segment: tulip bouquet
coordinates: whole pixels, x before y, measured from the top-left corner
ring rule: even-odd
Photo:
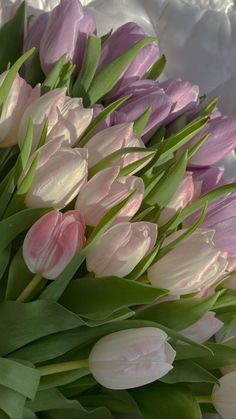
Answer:
[[[217,108],[217,98],[210,100],[200,96],[198,87],[182,80],[164,80],[165,55],[161,56],[156,39],[147,36],[136,23],[128,23],[102,36],[97,36],[95,17],[76,0],[62,0],[53,10],[26,20],[25,2],[0,7],[0,327],[0,419],[87,419],[135,418],[152,419],[201,419],[206,412],[218,412],[224,419],[235,419],[236,391],[236,181],[224,178],[224,169],[218,162],[236,147],[236,117],[221,115]]]

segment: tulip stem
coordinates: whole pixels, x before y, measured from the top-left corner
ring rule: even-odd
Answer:
[[[209,396],[199,396],[197,397],[197,401],[200,403],[212,403],[212,399],[211,395],[207,395]]]
[[[45,376],[58,373],[80,369],[84,368],[88,368],[88,360],[86,359],[84,360],[79,360],[61,363],[53,364],[45,366],[38,368],[38,369],[41,374],[41,376]]]
[[[45,283],[46,285],[47,280],[43,278],[40,274],[36,274],[33,278],[28,284],[25,288],[20,294],[15,301],[26,302],[30,301],[32,297],[40,286],[41,288]]]

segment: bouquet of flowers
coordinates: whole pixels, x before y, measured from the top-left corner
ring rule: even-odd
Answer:
[[[157,39],[147,36],[137,24],[130,22],[102,36],[98,36],[94,16],[76,0],[62,0],[53,10],[27,20],[24,2],[0,8],[0,335],[0,419],[109,419],[113,418],[168,419],[201,419],[205,412],[217,412],[225,419],[235,419],[236,397],[236,181],[224,178],[224,169],[218,162],[236,147],[236,117],[222,115],[217,108],[217,98],[200,97],[198,87],[180,79],[162,79],[166,58],[160,54]]]

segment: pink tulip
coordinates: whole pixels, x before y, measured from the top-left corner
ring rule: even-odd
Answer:
[[[124,277],[130,273],[143,258],[147,254],[152,250],[156,242],[157,234],[157,224],[146,222],[128,223],[130,222],[123,222],[114,225],[106,231],[94,245],[88,254],[87,259],[87,268],[89,272],[94,272],[96,277],[115,276]]]
[[[87,179],[87,149],[72,149],[63,144],[63,140],[57,139],[48,143],[40,149],[40,157],[37,169],[25,200],[27,207],[33,208],[37,208],[50,206],[63,208],[77,196]],[[35,156],[33,155],[24,174],[25,177],[28,169],[32,161]]]
[[[33,89],[30,85],[26,83],[24,79],[17,74],[11,88],[7,98],[3,106],[2,113],[0,119],[0,147],[7,147],[12,145],[17,144],[17,134],[20,121],[25,110],[30,104],[38,99],[40,95],[40,89],[38,85]],[[0,75],[0,84],[1,86],[8,72],[6,71]]]
[[[174,216],[177,211],[186,207],[195,197],[195,196],[200,194],[200,183],[193,182],[192,173],[187,172],[184,177],[175,193],[165,209],[161,213],[159,220],[159,224],[162,225],[166,223],[170,218]]]
[[[29,230],[25,238],[23,246],[23,254],[25,262],[31,272],[39,274],[48,279],[54,279],[58,277],[75,255],[83,246],[85,242],[85,225],[83,217],[79,211],[69,211],[63,214],[56,210],[48,213],[39,219]]]
[[[201,343],[205,342],[208,340],[220,330],[223,326],[223,322],[216,318],[214,312],[208,312],[199,320],[195,323],[189,327],[179,332],[183,335],[196,342]]]
[[[227,262],[225,258],[215,246],[213,242],[214,231],[210,230],[198,230],[189,237],[167,253],[166,255],[148,269],[148,278],[152,285],[157,287],[169,289],[171,295],[183,295],[201,291],[201,290],[214,284],[224,273],[227,267]],[[178,238],[186,230],[180,230],[167,238],[164,242],[163,246],[169,245],[174,240]]]
[[[118,390],[138,387],[152,382],[164,376],[173,368],[172,364],[175,358],[176,353],[167,341],[168,337],[165,332],[157,328],[149,327],[142,327],[144,328],[129,329],[116,332],[103,337],[96,343],[91,352],[88,359],[91,372],[97,381],[105,387]]]
[[[110,154],[114,152],[123,148],[130,147],[138,147],[145,148],[144,144],[140,138],[134,135],[133,130],[133,123],[123,123],[108,128],[99,132],[90,139],[86,146],[89,151],[89,167],[93,166]],[[124,167],[135,161],[140,159],[150,154],[147,148],[147,153],[140,153],[136,152],[127,154],[122,157],[116,162],[116,166]]]
[[[215,408],[220,415],[224,419],[231,419],[235,418],[236,404],[236,400],[235,396],[236,392],[236,370],[225,375],[219,379],[219,384],[217,384],[213,387],[212,396],[212,402]]]
[[[86,224],[92,226],[96,226],[109,209],[110,209],[131,194],[131,192],[136,191],[136,193],[127,205],[121,210],[116,219],[116,221],[128,221],[137,212],[141,205],[144,191],[144,184],[142,179],[134,176],[119,177],[119,167],[112,167],[101,171],[97,174],[84,186],[79,195],[76,202],[75,208],[80,210],[84,217]]]

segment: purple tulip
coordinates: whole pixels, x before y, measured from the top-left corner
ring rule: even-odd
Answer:
[[[193,157],[190,161],[190,167],[201,167],[213,165],[224,157],[232,150],[236,147],[236,118],[229,116],[224,116],[220,115],[211,119],[206,127],[189,143],[187,145],[188,148],[196,143],[205,135],[209,135],[207,140]]]
[[[25,41],[25,50],[33,46],[37,48],[40,54],[40,58],[43,71],[47,74],[63,54],[67,54],[67,58],[71,59],[77,66],[78,70],[80,69],[86,47],[88,34],[96,32],[96,25],[94,17],[85,9],[82,6],[79,0],[61,0],[60,4],[49,13],[46,13],[37,18],[30,28]]]
[[[173,103],[173,107],[171,113],[167,119],[165,123],[170,123],[179,116],[184,113],[189,111],[193,111],[197,108],[199,100],[199,87],[196,85],[191,85],[189,82],[183,81],[180,79],[170,79],[158,84],[163,89],[167,96],[169,96]]]
[[[135,23],[129,22],[120,27],[104,42],[99,70],[106,67],[110,62],[117,58],[129,49],[133,45],[147,36],[141,27]],[[142,49],[136,58],[131,62],[123,73],[119,81],[109,96],[110,98],[119,95],[120,90],[129,85],[129,84],[142,78],[152,66],[159,56],[159,48],[157,43],[153,42]]]
[[[221,183],[222,177],[224,173],[224,167],[215,167],[211,166],[213,167],[192,170],[192,172],[194,183],[197,182],[200,186],[201,184],[201,195],[203,195],[211,190],[216,188]]]
[[[119,110],[114,113],[114,123],[133,122],[146,111],[149,106],[153,109],[147,125],[143,133],[144,137],[143,138],[144,142],[147,142],[158,128],[169,115],[173,105],[171,100],[159,86],[155,81],[147,80],[140,80],[130,85],[125,91],[126,95],[132,94],[132,97],[121,106],[120,105]]]

